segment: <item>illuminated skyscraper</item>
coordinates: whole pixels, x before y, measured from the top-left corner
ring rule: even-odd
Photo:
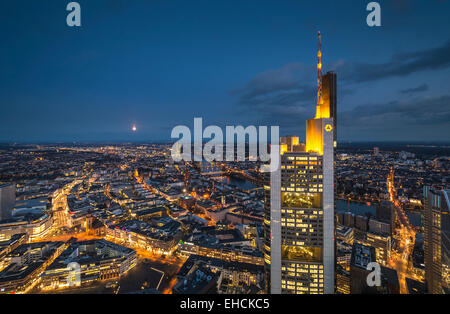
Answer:
[[[321,111],[324,117],[328,117],[333,119],[333,128],[334,126],[333,135],[333,144],[335,149],[337,146],[337,75],[333,72],[329,72],[321,77],[321,89],[322,93],[321,102]],[[337,210],[335,204],[334,213],[335,217],[337,217]],[[335,177],[334,185],[337,186],[337,182]],[[336,160],[336,156],[334,156],[334,160]],[[336,246],[335,248],[335,256],[336,254]],[[335,167],[335,161],[334,164]]]
[[[326,116],[333,118],[334,134],[334,142],[336,148],[337,142],[337,75],[333,72],[328,72],[327,74],[323,75],[321,80],[322,86],[322,113]]]
[[[425,274],[428,292],[434,294],[450,293],[450,199],[450,190],[439,190],[426,186],[424,189],[424,232]]]
[[[334,293],[334,271],[335,267],[334,228],[334,122],[330,116],[330,112],[323,103],[319,86],[316,118],[306,121],[306,143],[301,145],[296,138],[282,138],[280,148],[281,161],[280,166],[277,170],[270,173],[270,184],[265,185],[266,197],[266,210],[265,225],[266,235],[265,252],[266,266],[270,273],[268,280],[271,294],[330,294]],[[318,77],[320,86],[321,53],[319,49]]]

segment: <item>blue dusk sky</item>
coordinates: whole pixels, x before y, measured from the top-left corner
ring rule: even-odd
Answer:
[[[297,134],[304,139],[305,120],[314,116],[317,54],[317,30],[323,33],[323,71],[335,71],[338,76],[338,132],[340,141],[450,141],[450,0],[379,0],[382,12],[382,27],[367,27],[367,0],[301,1],[223,0],[80,0],[82,27],[67,27],[67,0],[1,0],[0,7],[0,142],[138,141],[169,141],[172,128],[177,125],[193,126],[193,117],[202,117],[204,125],[279,125],[281,135]],[[134,123],[138,132],[130,131]]]

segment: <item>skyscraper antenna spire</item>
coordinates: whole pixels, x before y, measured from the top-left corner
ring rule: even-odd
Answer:
[[[318,73],[317,84],[317,101],[316,114],[316,118],[321,118],[321,113],[322,93],[322,86],[321,82],[322,72],[322,62],[321,41],[321,33],[322,32],[318,31],[318,58],[317,69]]]

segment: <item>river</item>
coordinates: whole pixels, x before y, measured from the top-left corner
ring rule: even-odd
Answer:
[[[234,186],[241,189],[245,191],[253,189],[257,187],[259,187],[258,186],[246,180],[232,177],[228,176],[225,177],[217,178],[215,180],[231,186]]]

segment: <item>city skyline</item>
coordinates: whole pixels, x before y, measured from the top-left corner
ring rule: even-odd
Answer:
[[[206,124],[225,125],[279,125],[281,136],[306,133],[303,122],[314,113],[316,31],[321,30],[324,37],[324,72],[335,71],[339,78],[339,141],[449,141],[448,132],[441,132],[450,127],[448,85],[446,79],[450,71],[450,45],[446,13],[450,5],[444,1],[434,1],[431,7],[420,1],[382,1],[382,28],[371,28],[366,25],[366,3],[345,3],[325,0],[319,4],[301,4],[289,1],[278,3],[245,2],[209,3],[202,1],[191,3],[133,2],[113,1],[81,2],[83,23],[80,29],[70,29],[65,23],[65,3],[26,1],[27,11],[22,10],[20,5],[12,3],[0,4],[0,10],[9,13],[0,23],[5,32],[0,79],[0,142],[162,142],[169,141],[171,128],[181,124],[191,125],[194,117],[203,117]]]
[[[450,71],[450,23],[447,18],[450,0],[390,0],[353,2],[332,0],[316,2],[292,0],[273,1],[85,0],[74,1],[24,0],[22,4],[0,3],[0,27],[4,30],[0,70],[0,294],[104,294],[173,295],[163,306],[186,310],[271,310],[284,303],[277,295],[450,294],[450,95],[447,82]]]

